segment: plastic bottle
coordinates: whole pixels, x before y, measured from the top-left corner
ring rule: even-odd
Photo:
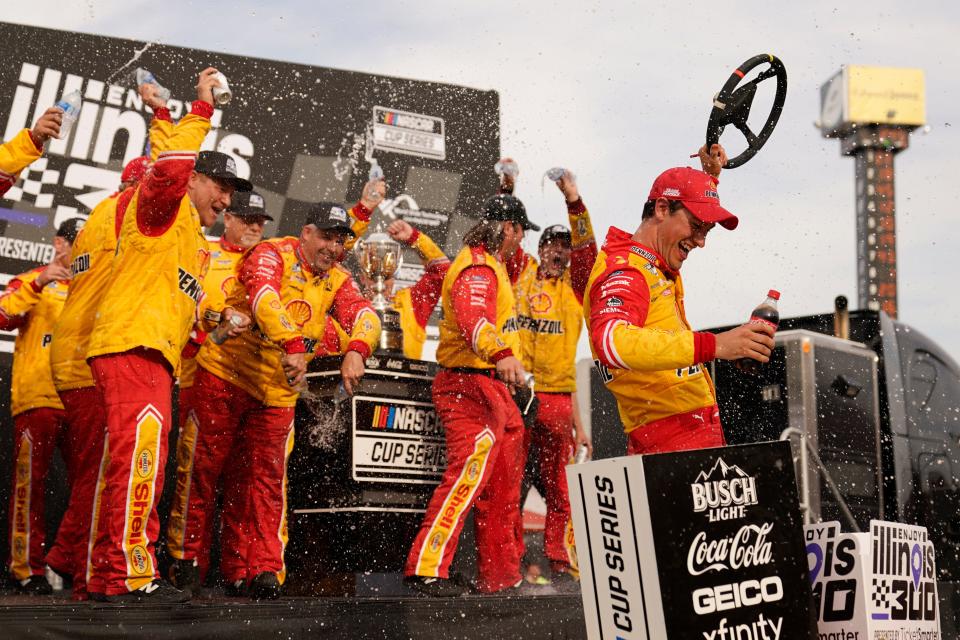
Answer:
[[[563,167],[554,167],[545,171],[545,177],[549,180],[554,182],[558,181],[562,178],[566,171]]]
[[[379,165],[376,160],[370,159],[370,165],[371,165],[368,176],[368,180],[372,181],[375,180],[383,180],[385,175],[383,169]]]
[[[777,307],[777,303],[780,297],[779,291],[774,290],[770,290],[764,302],[755,308],[751,314],[748,323],[754,323],[765,324],[772,327],[776,332],[779,322],[779,312]],[[743,358],[736,361],[735,364],[740,370],[753,375],[758,375],[762,366],[761,362],[748,358]]]
[[[166,88],[160,85],[153,74],[149,70],[142,68],[136,68],[136,83],[138,88],[145,84],[154,84],[157,88],[157,95],[165,104],[171,99],[171,92]]]
[[[75,122],[78,118],[82,102],[82,97],[80,91],[73,91],[63,96],[55,105],[63,110],[62,122],[58,139],[66,139],[69,135]]]

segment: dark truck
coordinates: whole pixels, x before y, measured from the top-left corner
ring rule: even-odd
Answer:
[[[957,637],[960,591],[960,365],[939,346],[914,328],[872,310],[788,318],[781,321],[771,362],[756,376],[743,373],[732,362],[718,361],[712,365],[726,438],[733,444],[790,438],[794,444],[801,504],[807,522],[838,520],[846,531],[867,530],[871,517],[925,526],[936,548],[943,637]],[[624,454],[625,443],[614,401],[595,373],[591,375],[592,427],[596,445],[595,458]],[[835,337],[836,327],[848,332],[848,338]]]

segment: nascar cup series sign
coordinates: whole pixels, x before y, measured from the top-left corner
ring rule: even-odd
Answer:
[[[567,467],[588,639],[776,640],[810,638],[815,632],[790,444],[780,442],[604,460]]]
[[[841,533],[839,523],[831,522],[808,525],[804,528],[807,557],[814,598],[814,606],[821,640],[937,640],[941,638],[933,544],[923,527],[871,520],[869,533]]]

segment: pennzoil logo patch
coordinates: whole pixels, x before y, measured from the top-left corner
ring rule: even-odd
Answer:
[[[181,267],[178,267],[178,288],[196,303],[198,303],[202,295],[202,287],[197,278],[192,275]]]

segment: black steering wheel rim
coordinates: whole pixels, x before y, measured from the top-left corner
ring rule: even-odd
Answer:
[[[707,149],[718,142],[726,126],[731,124],[742,133],[747,141],[747,148],[734,158],[730,158],[723,167],[727,169],[739,167],[752,158],[763,146],[769,138],[777,124],[786,99],[787,83],[786,69],[781,61],[771,54],[760,54],[749,59],[733,71],[714,100],[707,127],[706,138]],[[761,82],[772,77],[776,78],[777,84],[773,105],[765,123],[757,135],[752,132],[746,122],[751,108],[757,85]],[[763,71],[754,79],[739,86],[748,73],[762,64],[770,64],[769,68]]]

